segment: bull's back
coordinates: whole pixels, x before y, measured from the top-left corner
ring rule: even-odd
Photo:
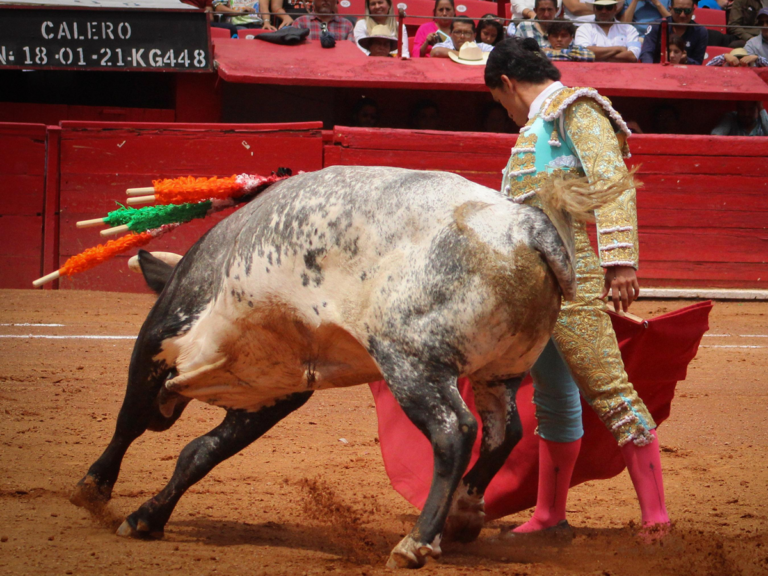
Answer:
[[[163,352],[168,363],[176,366],[178,374],[170,386],[180,393],[230,407],[251,408],[255,402],[293,392],[299,386],[350,385],[378,378],[378,368],[367,353],[372,337],[408,340],[428,351],[437,345],[425,336],[436,323],[441,325],[440,337],[458,351],[456,361],[466,366],[483,364],[515,347],[531,348],[531,320],[508,306],[509,299],[531,293],[550,294],[530,279],[547,280],[542,261],[526,243],[526,216],[531,209],[507,203],[496,193],[454,175],[396,169],[339,167],[294,177],[275,186],[210,230],[183,259],[157,305],[163,337]],[[518,334],[516,342],[507,342],[510,331]],[[493,343],[494,338],[506,342],[500,347]]]

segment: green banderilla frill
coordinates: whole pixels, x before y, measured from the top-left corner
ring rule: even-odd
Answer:
[[[108,214],[104,219],[104,223],[113,226],[127,225],[129,230],[133,232],[141,232],[157,228],[163,225],[176,223],[180,224],[199,218],[204,218],[212,208],[212,201],[204,201],[197,203],[192,203],[149,206],[138,209],[123,207]]]

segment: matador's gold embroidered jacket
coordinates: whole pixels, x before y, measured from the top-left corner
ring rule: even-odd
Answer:
[[[576,299],[563,303],[553,335],[553,339],[582,395],[621,445],[632,442],[640,446],[652,442],[653,418],[627,378],[610,319],[605,312],[605,303],[600,297],[604,281],[601,267],[624,265],[638,267],[638,248],[635,189],[630,189],[616,200],[596,212],[599,258],[593,253],[584,222],[574,222],[575,267],[578,285]],[[535,191],[557,170],[580,177],[586,175],[591,184],[604,179],[611,183],[627,173],[622,156],[629,156],[626,141],[629,129],[608,101],[591,88],[564,88],[545,99],[539,112],[522,129],[504,173],[502,190],[516,202],[543,207]]]
[[[602,181],[613,182],[627,173],[622,157],[629,155],[626,139],[630,132],[620,115],[612,107],[610,101],[591,88],[563,88],[546,99],[539,112],[522,129],[504,173],[502,189],[514,202],[539,205],[535,195],[542,182],[556,170],[562,170],[580,176],[586,175],[590,182]],[[615,201],[595,212],[600,264],[604,267],[621,265],[638,267],[638,246],[635,189],[630,189]],[[584,225],[575,225],[575,235],[586,234]]]

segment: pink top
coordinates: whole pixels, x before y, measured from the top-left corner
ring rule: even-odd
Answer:
[[[419,26],[415,36],[413,50],[411,56],[413,58],[417,58],[421,57],[420,51],[421,45],[425,43],[427,36],[435,32],[439,29],[437,25],[434,21],[430,21]],[[427,56],[431,51],[431,45],[427,50]]]

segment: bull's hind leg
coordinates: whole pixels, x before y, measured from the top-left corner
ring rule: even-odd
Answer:
[[[408,417],[431,442],[434,455],[434,471],[430,492],[420,515],[412,530],[391,552],[387,565],[391,568],[405,567],[416,568],[424,564],[428,556],[439,557],[441,535],[450,506],[451,498],[469,463],[472,448],[477,432],[477,422],[459,394],[456,382],[457,375],[455,370],[434,359],[419,358],[389,350],[373,349],[373,356],[378,362],[394,396]]]
[[[117,534],[122,536],[143,537],[158,537],[162,535],[164,528],[178,501],[188,488],[200,480],[218,464],[236,454],[261,436],[289,414],[303,405],[313,392],[294,393],[271,406],[263,408],[256,412],[228,411],[222,423],[210,432],[189,443],[181,452],[172,478],[161,492],[143,504],[136,512],[132,513],[118,529]]]
[[[480,383],[472,382],[476,406],[482,421],[483,427],[480,455],[475,464],[465,477],[456,492],[446,524],[445,535],[447,539],[469,542],[476,539],[484,525],[484,494],[490,482],[503,465],[511,452],[522,436],[522,427],[516,405],[516,394],[523,378],[513,378],[506,380]]]
[[[142,352],[148,349],[140,339],[137,343],[131,363],[126,393],[118,415],[114,434],[105,450],[80,481],[70,497],[70,502],[96,512],[110,500],[113,487],[118,477],[122,460],[131,443],[149,429],[161,430],[166,429],[180,416],[186,404],[185,400],[176,404],[167,416],[162,414],[157,403],[159,392],[170,371],[164,363],[150,360],[151,354]]]

